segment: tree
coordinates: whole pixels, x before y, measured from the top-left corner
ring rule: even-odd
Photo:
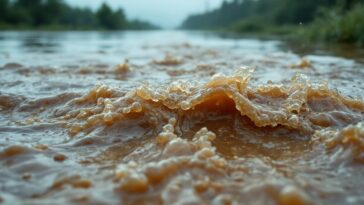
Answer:
[[[0,0],[0,29],[9,27],[30,29],[34,28],[61,29],[96,29],[115,30],[128,29],[131,25],[139,29],[145,29],[156,28],[156,27],[148,23],[140,21],[136,21],[129,23],[126,18],[124,12],[121,8],[114,11],[105,3],[101,5],[99,9],[95,12],[88,8],[78,8],[72,7],[64,2],[64,0]]]
[[[127,27],[127,22],[125,16],[125,15],[122,9],[119,9],[114,12],[112,10],[106,3],[103,3],[97,12],[97,16],[100,27],[102,28],[111,30],[124,29]]]
[[[47,0],[44,5],[42,11],[44,13],[43,18],[44,16],[44,24],[58,24],[62,15],[63,10],[64,6],[62,0]]]
[[[7,18],[7,11],[9,4],[9,0],[0,0],[0,22],[6,22]]]
[[[110,7],[105,3],[103,3],[97,12],[97,16],[99,24],[102,28],[109,29],[116,29],[114,24],[113,21],[113,13]]]
[[[113,18],[115,22],[115,25],[116,29],[126,29],[127,25],[127,23],[125,15],[123,10],[119,8],[113,15]]]
[[[17,20],[33,26],[37,26],[41,24],[43,20],[42,6],[42,0],[31,0],[33,1],[25,0],[16,0],[14,4],[14,8],[15,12],[14,16],[18,16]]]

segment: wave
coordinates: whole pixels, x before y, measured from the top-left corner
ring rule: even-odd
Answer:
[[[249,81],[253,73],[252,69],[244,68],[230,76],[220,75],[215,75],[208,82],[203,83],[179,81],[168,85],[154,85],[146,84],[128,92],[124,93],[104,85],[97,86],[81,97],[73,99],[66,104],[65,109],[71,110],[60,117],[69,123],[69,131],[72,136],[82,131],[89,131],[99,126],[111,126],[116,123],[123,122],[137,118],[144,121],[149,128],[159,127],[173,117],[177,119],[177,124],[181,124],[186,117],[190,121],[204,121],[212,117],[216,118],[239,113],[238,118],[247,118],[258,128],[269,127],[273,128],[282,126],[299,132],[303,135],[311,135],[317,130],[328,127],[342,128],[347,125],[363,121],[364,103],[360,100],[347,97],[332,89],[326,84],[312,84],[307,77],[299,74],[292,78],[291,82],[283,85],[270,83],[263,85],[250,85]]]

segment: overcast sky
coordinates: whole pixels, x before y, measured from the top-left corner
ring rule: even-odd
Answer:
[[[106,2],[115,9],[119,7],[123,8],[126,14],[129,19],[133,19],[137,18],[142,20],[146,20],[153,23],[166,28],[170,28],[177,27],[189,14],[198,13],[205,11],[207,7],[211,9],[215,8],[221,5],[222,0],[66,0],[69,4],[82,7],[89,7],[95,9],[103,2]]]

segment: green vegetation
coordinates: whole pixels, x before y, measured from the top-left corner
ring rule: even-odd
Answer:
[[[364,5],[358,4],[350,10],[346,12],[339,9],[331,9],[329,10],[325,9],[321,11],[319,17],[310,24],[307,29],[303,30],[302,33],[307,37],[312,40],[320,40],[340,42],[355,42],[359,45],[364,46]]]
[[[114,11],[105,3],[102,4],[99,9],[95,12],[87,8],[75,8],[68,5],[62,0],[0,0],[0,29],[35,29],[58,30],[92,30],[90,29],[104,30],[147,29],[156,29],[157,27],[149,23],[137,20],[128,21],[123,10],[120,8]]]
[[[256,34],[277,35],[295,39],[305,39],[319,41],[354,43],[364,46],[364,0],[306,0],[302,1],[284,0],[235,0],[231,1],[224,1],[220,8],[205,13],[189,16],[183,23],[181,28],[186,29],[195,29],[226,30],[241,33]]]

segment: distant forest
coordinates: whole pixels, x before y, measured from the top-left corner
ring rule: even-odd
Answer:
[[[300,31],[305,37],[323,40],[342,42],[351,42],[364,44],[364,0],[231,0],[229,1],[225,0],[219,8],[203,13],[189,16],[182,24],[181,28],[186,29],[203,29],[233,31],[241,33],[266,33],[285,34]]]
[[[116,10],[111,9],[110,6],[105,3],[103,3],[95,12],[88,8],[82,8],[72,7],[64,2],[63,0],[0,0],[0,29],[35,29],[58,30],[89,30],[93,29],[102,30],[123,30],[127,29],[131,30],[156,29],[157,27],[149,23],[138,20],[128,20],[125,15],[123,10],[120,8]]]

